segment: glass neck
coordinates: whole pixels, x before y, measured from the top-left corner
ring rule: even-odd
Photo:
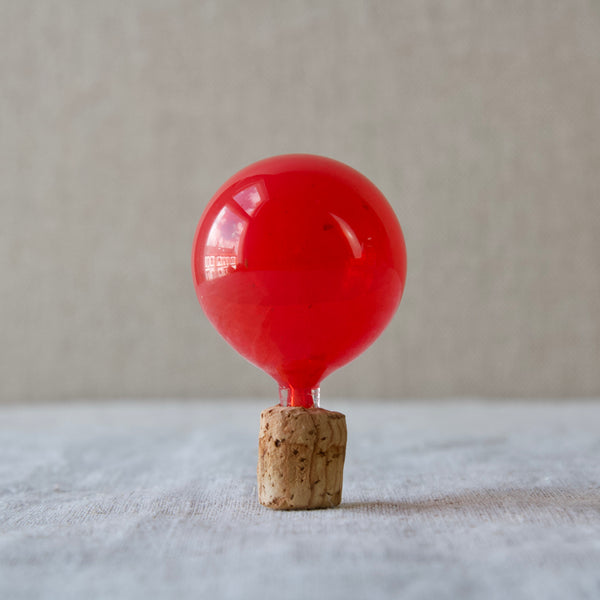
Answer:
[[[279,391],[280,406],[312,408],[314,407],[318,408],[320,404],[320,387],[306,389],[280,386]]]

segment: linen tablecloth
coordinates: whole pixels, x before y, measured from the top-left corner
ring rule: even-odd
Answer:
[[[342,505],[336,509],[279,513],[259,506],[256,498],[257,420],[269,401],[153,401],[63,404],[0,408],[0,599],[50,598],[307,599],[391,598],[600,599],[600,403],[593,401],[507,401],[331,402],[323,407],[346,413],[349,434]]]

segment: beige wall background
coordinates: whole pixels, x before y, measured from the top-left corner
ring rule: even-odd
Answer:
[[[324,382],[322,396],[600,396],[600,3],[590,1],[295,1],[158,1],[0,0],[0,400],[10,402],[107,397],[187,397],[255,395],[276,398],[275,383],[232,351],[211,328],[195,299],[188,262],[194,229],[204,207],[221,183],[239,168],[262,157],[287,152],[310,152],[335,157],[366,173],[386,194],[399,216],[407,240],[409,267],[406,293],[396,318],[375,347]]]

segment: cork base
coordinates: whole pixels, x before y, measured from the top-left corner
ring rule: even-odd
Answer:
[[[313,408],[275,406],[261,412],[259,440],[258,479],[258,494],[260,503],[269,508],[281,510],[327,508],[337,506],[341,501],[343,473],[347,435],[345,417],[342,413]]]

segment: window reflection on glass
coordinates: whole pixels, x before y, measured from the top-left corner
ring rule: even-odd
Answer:
[[[204,255],[204,267],[206,280],[210,280],[224,276],[235,271],[240,261],[240,249],[243,245],[243,238],[248,225],[252,217],[261,203],[265,202],[266,196],[264,187],[259,184],[254,184],[242,190],[233,196],[220,211],[209,232],[206,243]]]
[[[229,268],[235,268],[236,264],[240,238],[246,226],[242,218],[231,210],[228,206],[224,206],[219,213],[211,228],[207,239],[204,257],[204,263],[206,279],[210,280],[227,275]]]
[[[252,216],[258,207],[263,201],[263,197],[257,185],[253,185],[246,188],[234,195],[234,198],[237,204],[245,211],[248,216]]]

